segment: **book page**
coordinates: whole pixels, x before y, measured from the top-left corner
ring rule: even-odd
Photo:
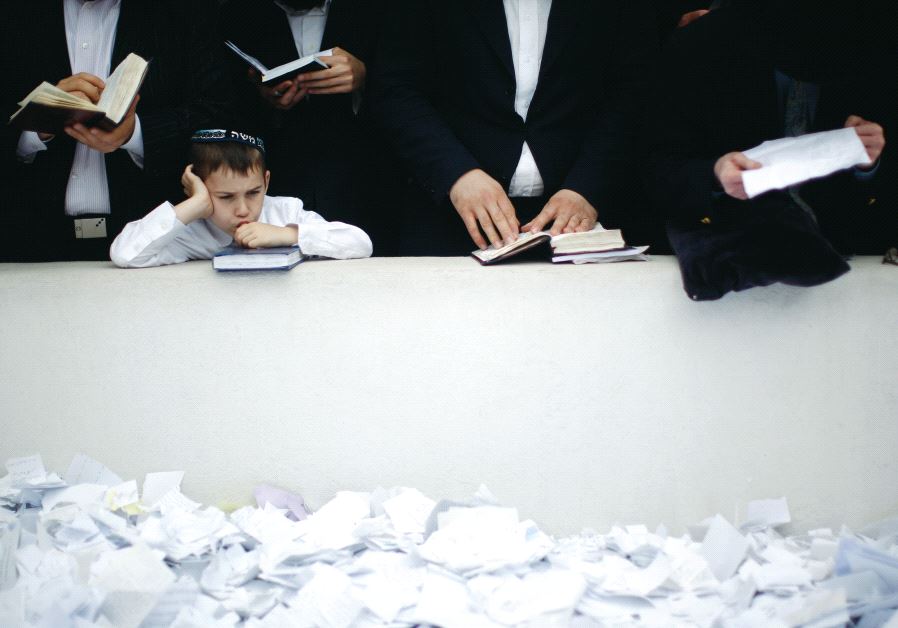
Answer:
[[[117,124],[123,119],[135,96],[144,76],[148,63],[138,55],[132,53],[127,56],[106,81],[106,86],[97,105],[106,113],[106,117]]]
[[[76,108],[92,111],[101,111],[101,109],[86,99],[75,96],[47,82],[42,82],[18,104],[23,107],[30,102],[52,106]]]
[[[244,52],[235,44],[229,40],[225,42],[227,46],[239,56],[255,68],[262,74],[268,73],[269,69],[256,58]]]
[[[262,81],[267,82],[280,76],[285,75],[295,70],[304,69],[308,66],[312,66],[308,70],[321,69],[325,69],[329,66],[322,60],[318,57],[326,56],[330,56],[330,51],[324,51],[303,57],[288,63],[273,68],[263,73]]]
[[[492,261],[519,249],[521,250],[537,244],[550,238],[549,232],[544,231],[533,233],[528,232],[519,234],[518,239],[514,242],[497,248],[493,244],[484,250],[478,250],[471,252],[475,257],[482,261]]]
[[[551,243],[554,253],[559,254],[563,253],[567,254],[597,252],[624,248],[626,244],[620,230],[603,230],[578,233],[562,234],[552,238]]]

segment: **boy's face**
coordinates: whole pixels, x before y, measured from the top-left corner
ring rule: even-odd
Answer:
[[[256,169],[248,173],[236,173],[230,170],[219,169],[211,173],[205,180],[204,183],[209,192],[213,209],[210,219],[216,226],[232,235],[240,224],[251,222],[256,222],[259,218],[270,178],[270,172]]]

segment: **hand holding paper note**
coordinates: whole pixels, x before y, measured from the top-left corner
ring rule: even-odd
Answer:
[[[864,144],[853,127],[848,128],[768,141],[743,153],[747,158],[761,163],[763,167],[755,170],[747,170],[741,174],[747,198],[753,198],[770,190],[781,189],[813,179],[827,176],[840,170],[871,163]]]

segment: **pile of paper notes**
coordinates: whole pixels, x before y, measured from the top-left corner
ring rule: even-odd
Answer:
[[[500,506],[484,487],[467,502],[434,501],[413,488],[340,493],[313,514],[299,496],[267,485],[256,489],[257,504],[229,513],[196,503],[181,493],[182,472],[149,473],[140,488],[89,458],[78,455],[63,476],[46,472],[39,456],[8,460],[8,475],[0,480],[0,626],[83,627],[154,627],[436,626],[470,628],[508,626],[697,626],[741,628],[759,626],[898,626],[898,519],[856,532],[820,530],[785,538],[775,529],[791,521],[784,498],[750,503],[746,520],[737,528],[719,514],[690,529],[689,534],[677,537],[635,525],[554,540],[512,508]]]

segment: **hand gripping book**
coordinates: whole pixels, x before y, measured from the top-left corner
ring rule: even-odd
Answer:
[[[233,244],[215,254],[213,258],[213,268],[218,271],[259,270],[290,270],[305,259],[298,246],[277,247],[253,249],[245,248]]]
[[[269,85],[291,79],[297,75],[303,73],[326,69],[328,65],[318,57],[330,56],[330,50],[312,54],[270,69],[263,64],[256,58],[242,51],[237,45],[230,41],[225,41],[227,47],[259,72],[262,84]]]
[[[9,123],[21,129],[49,133],[61,133],[65,127],[79,122],[89,127],[96,126],[108,132],[119,125],[139,92],[147,73],[149,62],[132,52],[119,64],[105,82],[105,87],[96,105],[87,100],[73,95],[46,82],[40,84],[18,104],[20,108],[10,117]]]
[[[627,246],[619,229],[606,230],[598,224],[592,231],[564,234],[552,237],[548,231],[521,234],[515,242],[498,248],[492,246],[484,250],[477,250],[471,253],[482,265],[497,263],[519,254],[524,251],[547,242],[551,245],[553,262],[575,261],[592,257],[599,256],[605,261],[616,261],[617,257],[632,259],[633,254],[645,252],[633,247]]]

